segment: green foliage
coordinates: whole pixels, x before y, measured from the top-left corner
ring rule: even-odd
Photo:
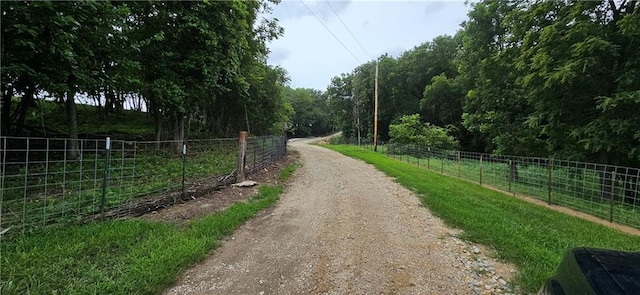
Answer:
[[[284,90],[284,95],[286,99],[291,105],[295,113],[292,117],[291,128],[289,131],[296,137],[318,136],[327,134],[332,131],[331,120],[327,111],[329,102],[325,93],[312,89],[299,88],[295,89],[286,86]]]
[[[397,180],[401,184],[419,194],[422,201],[434,214],[442,218],[447,224],[464,230],[463,238],[486,245],[494,249],[499,258],[516,265],[518,270],[514,283],[525,292],[536,292],[555,271],[564,253],[572,247],[595,247],[629,251],[639,251],[640,237],[628,235],[607,227],[529,203],[477,185],[449,177],[388,158],[378,153],[370,152],[351,146],[328,146],[346,155],[364,160]]]
[[[453,150],[457,148],[457,143],[453,137],[449,136],[444,128],[434,126],[428,123],[421,123],[419,114],[412,115],[405,115],[400,118],[400,122],[396,124],[391,124],[389,134],[391,143],[408,144],[417,144],[423,146],[449,150]]]
[[[109,115],[122,111],[127,99],[138,100],[136,108],[143,109],[143,104],[153,116],[156,138],[183,140],[185,121],[193,122],[198,134],[219,135],[236,135],[238,130],[251,127],[258,135],[280,131],[293,113],[283,97],[281,87],[286,81],[286,71],[266,65],[267,43],[283,34],[275,19],[270,18],[271,5],[279,2],[274,0],[238,1],[155,2],[151,1],[131,2],[88,1],[74,2],[39,1],[35,2],[15,1],[2,6],[2,135],[24,135],[25,117],[43,95],[49,95],[61,101],[66,100],[68,108],[55,111],[60,119],[66,111],[69,137],[77,137],[75,119],[74,99],[76,94],[92,99],[101,109],[92,119],[103,122]],[[19,97],[18,107],[12,100],[13,95]],[[30,128],[30,133],[40,135]]]
[[[640,159],[637,150],[640,140],[633,126],[637,125],[635,113],[640,107],[640,102],[636,99],[640,86],[640,45],[636,41],[640,36],[640,1],[490,1],[472,2],[468,17],[454,37],[439,36],[412,49],[395,58],[384,55],[378,58],[380,90],[379,133],[384,140],[388,137],[390,124],[404,115],[419,113],[426,122],[449,129],[464,150],[485,151],[503,154],[559,157],[566,159],[632,166],[640,165]],[[348,138],[355,137],[357,131],[370,138],[373,127],[373,85],[376,62],[370,61],[355,68],[352,73],[333,78],[328,91],[337,128]]]

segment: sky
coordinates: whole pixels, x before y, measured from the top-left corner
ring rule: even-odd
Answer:
[[[291,79],[290,86],[325,90],[330,83],[332,77],[338,76],[342,73],[349,73],[357,66],[372,60],[386,53],[394,57],[440,35],[454,35],[462,22],[466,20],[470,6],[461,0],[451,1],[436,1],[352,0],[348,1],[326,0],[284,0],[273,8],[272,17],[276,17],[285,31],[283,36],[269,44],[270,52],[267,63],[285,68]]]

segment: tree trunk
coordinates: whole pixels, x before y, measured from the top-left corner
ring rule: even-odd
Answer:
[[[105,93],[105,119],[108,117],[109,113],[115,112],[114,111],[114,107],[116,98],[114,92],[112,88],[107,86]]]
[[[176,153],[180,154],[182,152],[182,148],[184,140],[184,117],[186,117],[182,114],[179,114],[175,117],[174,122],[173,131],[174,146]]]
[[[155,134],[156,146],[156,150],[160,150],[160,142],[162,139],[162,125],[161,114],[160,110],[156,109],[153,109],[152,112],[153,114]]]
[[[206,114],[207,114],[206,118],[207,126],[208,130],[213,134],[218,136],[224,133],[222,125],[223,125],[223,122],[225,110],[224,104],[216,103],[216,105],[208,110],[207,110]]]
[[[11,119],[11,108],[13,93],[13,87],[10,87],[3,92],[2,103],[0,114],[0,124],[2,125],[0,129],[0,135],[5,136],[10,135]]]
[[[519,179],[517,167],[516,163],[513,161],[511,161],[510,164],[510,171],[509,176],[512,180],[516,180],[517,181]]]
[[[79,149],[78,133],[77,122],[77,112],[75,103],[74,99],[75,95],[75,91],[71,90],[66,93],[65,107],[67,115],[69,132],[69,144],[67,148],[67,157],[72,160],[76,159],[80,156]]]
[[[22,135],[22,131],[26,118],[27,112],[28,114],[29,107],[34,105],[34,91],[35,91],[33,86],[29,86],[25,92],[25,94],[21,101],[18,111],[18,117],[16,123],[16,135]]]

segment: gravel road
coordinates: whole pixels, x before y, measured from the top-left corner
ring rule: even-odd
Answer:
[[[317,146],[308,145],[306,141],[296,141],[289,146],[299,151],[303,166],[299,168],[278,204],[274,207],[261,213],[244,225],[205,261],[186,271],[178,282],[164,294],[508,294],[512,292],[507,283],[514,272],[513,267],[488,258],[488,249],[458,239],[459,231],[447,227],[423,207],[415,195],[369,165]]]

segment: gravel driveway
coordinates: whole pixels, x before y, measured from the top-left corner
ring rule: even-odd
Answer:
[[[178,282],[164,294],[489,294],[507,294],[511,292],[506,283],[514,272],[513,268],[487,257],[488,250],[479,245],[473,245],[456,238],[460,231],[447,227],[423,207],[415,195],[369,165],[317,146],[308,145],[306,141],[296,141],[289,146],[299,152],[303,166],[298,170],[276,206],[263,212],[244,225],[205,261],[186,271]]]

